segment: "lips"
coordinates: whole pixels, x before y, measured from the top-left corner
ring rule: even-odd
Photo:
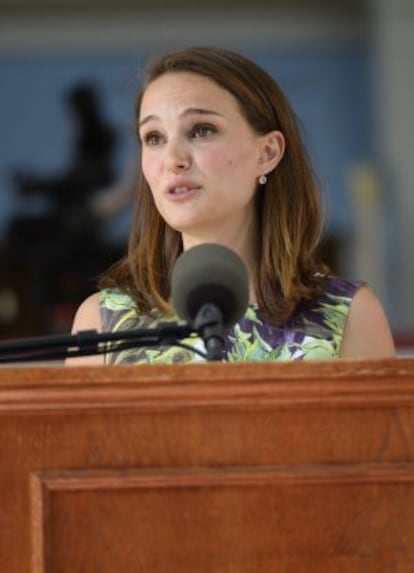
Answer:
[[[171,197],[179,198],[182,197],[186,197],[192,195],[201,189],[201,187],[193,182],[189,181],[179,180],[181,181],[176,181],[171,185],[167,188],[167,194]]]
[[[180,186],[178,187],[174,187],[169,189],[169,194],[176,195],[184,195],[197,190],[201,187],[192,186],[190,187],[184,186]]]

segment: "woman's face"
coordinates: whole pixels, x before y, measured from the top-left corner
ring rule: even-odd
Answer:
[[[268,172],[264,160],[269,137],[256,134],[242,115],[237,101],[231,94],[211,80],[194,72],[167,73],[150,83],[144,94],[140,108],[139,131],[142,144],[142,170],[152,192],[156,206],[164,220],[172,227],[182,233],[185,248],[199,241],[211,240],[217,242],[249,233],[254,227],[254,197],[259,176]]]

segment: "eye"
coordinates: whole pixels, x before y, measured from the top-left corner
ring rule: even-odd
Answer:
[[[149,132],[143,136],[143,142],[147,145],[153,147],[151,146],[156,146],[160,144],[162,140],[162,135],[158,132]]]
[[[196,139],[200,139],[205,138],[213,134],[217,131],[215,127],[209,124],[197,124],[192,128],[191,133],[191,137],[195,138]]]

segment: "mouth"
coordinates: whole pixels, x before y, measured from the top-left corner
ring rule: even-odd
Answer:
[[[172,187],[168,190],[167,194],[171,196],[179,198],[180,197],[184,197],[195,194],[196,192],[200,190],[200,186],[175,186],[177,187]]]

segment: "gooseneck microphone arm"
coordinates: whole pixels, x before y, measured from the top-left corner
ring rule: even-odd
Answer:
[[[162,346],[173,345],[186,346],[180,340],[198,335],[197,331],[192,325],[166,322],[160,324],[157,328],[141,329],[133,329],[126,331],[99,333],[95,330],[86,330],[69,335],[41,336],[0,342],[0,363],[8,363],[25,361],[56,360],[73,357],[103,354],[110,351],[147,346]],[[189,346],[195,352],[206,358],[205,354]]]

